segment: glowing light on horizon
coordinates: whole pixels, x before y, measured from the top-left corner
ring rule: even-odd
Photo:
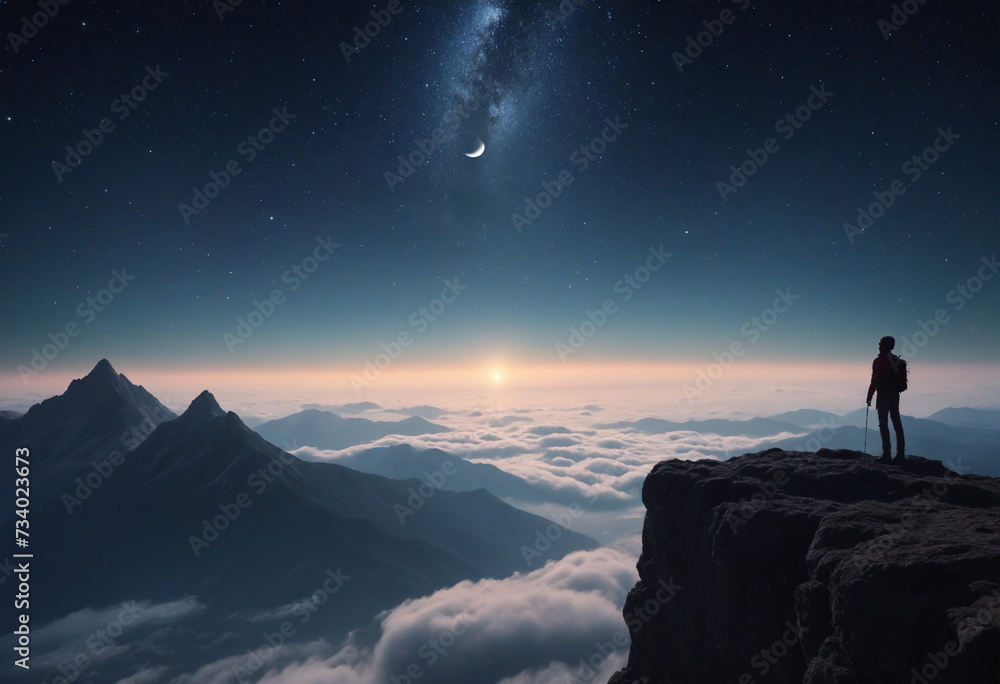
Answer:
[[[175,368],[132,364],[124,361],[115,367],[133,382],[144,387],[173,409],[182,411],[203,390],[210,390],[227,410],[289,414],[305,403],[333,405],[365,400],[388,406],[438,402],[463,404],[503,394],[508,404],[531,402],[564,406],[583,401],[599,404],[619,397],[638,409],[673,418],[685,416],[715,417],[734,413],[764,415],[806,407],[843,412],[862,407],[870,372],[867,363],[755,363],[748,361],[730,367],[690,403],[685,397],[684,385],[695,386],[706,365],[688,362],[652,363],[533,364],[519,361],[514,365],[399,365],[386,370],[373,384],[357,394],[349,380],[356,367],[307,367]],[[998,365],[928,366],[921,366],[920,382],[904,395],[910,415],[927,415],[946,406],[995,407]],[[0,374],[0,408],[24,410],[31,404],[63,392],[71,380],[89,373],[90,367],[69,371],[48,371],[26,389],[16,373]]]

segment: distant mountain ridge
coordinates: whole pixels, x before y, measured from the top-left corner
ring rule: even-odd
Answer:
[[[390,435],[411,436],[441,433],[451,431],[447,427],[432,423],[420,417],[412,417],[399,421],[374,421],[362,418],[344,418],[332,412],[315,409],[307,409],[283,418],[266,422],[256,426],[254,430],[273,443],[290,449],[309,445],[320,449],[337,450],[374,441]]]
[[[866,442],[864,427],[866,420],[865,409],[858,409],[843,415],[810,409],[800,409],[766,417],[743,420],[718,419],[677,422],[654,418],[645,418],[638,421],[596,425],[596,429],[632,429],[649,434],[660,434],[673,431],[689,431],[715,434],[726,437],[741,436],[758,439],[776,436],[783,433],[798,433],[798,436],[773,441],[766,444],[788,450],[811,451],[822,448],[861,450]],[[1000,411],[969,409],[946,409],[933,414],[953,422],[902,416],[907,453],[921,455],[944,453],[961,454],[961,466],[971,473],[1000,477],[1000,428],[992,426],[992,421],[1000,419]],[[870,453],[881,449],[876,414],[869,410],[867,418],[868,429],[867,443]],[[741,455],[742,449],[729,451],[728,457]]]
[[[562,492],[547,486],[542,486],[510,473],[492,464],[472,462],[454,454],[438,449],[419,450],[408,444],[400,444],[387,447],[376,447],[352,454],[335,462],[357,470],[395,479],[420,478],[424,473],[441,470],[447,462],[455,473],[447,478],[444,488],[454,491],[474,491],[482,488],[499,498],[528,503],[556,503],[566,505],[578,503],[581,497],[580,492],[568,488]],[[588,499],[588,507],[593,510],[621,507],[622,500],[611,501],[601,498]]]
[[[649,434],[658,434],[676,431],[690,431],[716,434],[723,436],[765,437],[786,432],[802,432],[801,426],[769,418],[754,418],[746,420],[713,419],[703,420],[692,420],[681,423],[657,418],[644,418],[637,421],[622,421],[614,423],[594,425],[595,429],[623,429],[630,428]]]
[[[977,409],[964,407],[962,408],[947,408],[936,412],[928,417],[928,419],[953,425],[972,427],[987,427],[1000,429],[1000,409]]]
[[[1000,477],[1000,430],[983,427],[961,427],[931,420],[904,416],[902,420],[906,439],[906,452],[911,455],[956,454],[957,461],[949,467],[962,468],[961,472]],[[788,450],[811,451],[820,448],[860,450],[867,443],[868,453],[875,454],[881,453],[881,441],[876,419],[868,422],[867,438],[862,424],[857,426],[842,422],[832,422],[803,436],[774,441],[766,445]]]

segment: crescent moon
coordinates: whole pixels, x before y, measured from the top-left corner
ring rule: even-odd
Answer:
[[[483,154],[485,150],[485,145],[484,143],[480,138],[477,149],[473,152],[465,153],[467,157],[473,158],[477,158]]]

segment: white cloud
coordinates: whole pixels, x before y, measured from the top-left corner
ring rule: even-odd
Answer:
[[[205,607],[194,596],[166,603],[154,603],[150,601],[129,601],[99,609],[85,608],[55,620],[34,631],[32,635],[32,670],[43,672],[55,671],[60,667],[74,668],[90,674],[105,662],[132,652],[139,633],[147,633],[150,628],[163,627],[204,611]]]
[[[381,615],[381,637],[371,649],[350,643],[333,654],[328,644],[321,641],[299,647],[300,659],[287,663],[287,650],[275,657],[277,665],[261,669],[258,684],[383,684],[411,680],[426,684],[441,682],[517,683],[542,682],[547,673],[574,671],[593,660],[602,672],[623,661],[628,645],[621,605],[637,578],[634,568],[634,556],[613,549],[604,548],[571,554],[534,571],[505,578],[462,582],[428,596],[406,602]],[[176,678],[172,684],[220,684],[240,657],[236,656],[202,667],[198,672]]]
[[[351,447],[341,451],[328,451],[306,446],[293,452],[306,460],[334,461],[374,447],[406,443],[418,449],[439,449],[474,462],[489,463],[523,479],[535,487],[541,499],[568,504],[576,500],[586,510],[629,510],[638,504],[643,481],[653,466],[664,459],[718,459],[763,448],[790,435],[783,434],[761,439],[738,436],[730,437],[686,431],[649,435],[631,427],[595,428],[593,418],[559,409],[532,409],[531,419],[510,420],[513,409],[499,414],[475,410],[444,416],[438,421],[450,428],[452,432],[410,437],[388,437],[373,443]],[[583,527],[579,530],[592,535],[596,532]],[[515,506],[524,507],[522,502],[511,501]]]
[[[203,666],[192,673],[185,673],[171,680],[169,684],[232,684],[242,679],[235,672],[240,672],[245,681],[255,681],[262,676],[265,682],[270,674],[291,664],[309,663],[319,654],[328,654],[332,652],[331,646],[324,639],[315,641],[299,644],[283,644],[273,647],[265,643],[249,651],[230,656]]]
[[[118,681],[117,684],[155,684],[160,681],[167,668],[162,666],[144,669],[133,675]]]
[[[553,662],[543,669],[524,671],[515,676],[502,679],[498,684],[583,684],[591,682],[596,684],[606,682],[616,672],[624,667],[627,661],[627,651],[618,651],[605,656],[605,651],[595,647],[594,652],[571,667],[562,662]],[[614,645],[611,641],[606,641],[607,645]]]

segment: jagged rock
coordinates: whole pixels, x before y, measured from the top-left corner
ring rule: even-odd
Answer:
[[[771,450],[725,461],[664,461],[654,466],[644,484],[643,550],[637,565],[640,579],[625,601],[624,614],[633,639],[627,666],[612,677],[609,684],[779,683],[830,684],[878,683],[935,684],[1000,682],[1000,479],[956,473],[963,467],[911,456],[904,465],[884,465],[858,452],[822,450],[814,454]]]

